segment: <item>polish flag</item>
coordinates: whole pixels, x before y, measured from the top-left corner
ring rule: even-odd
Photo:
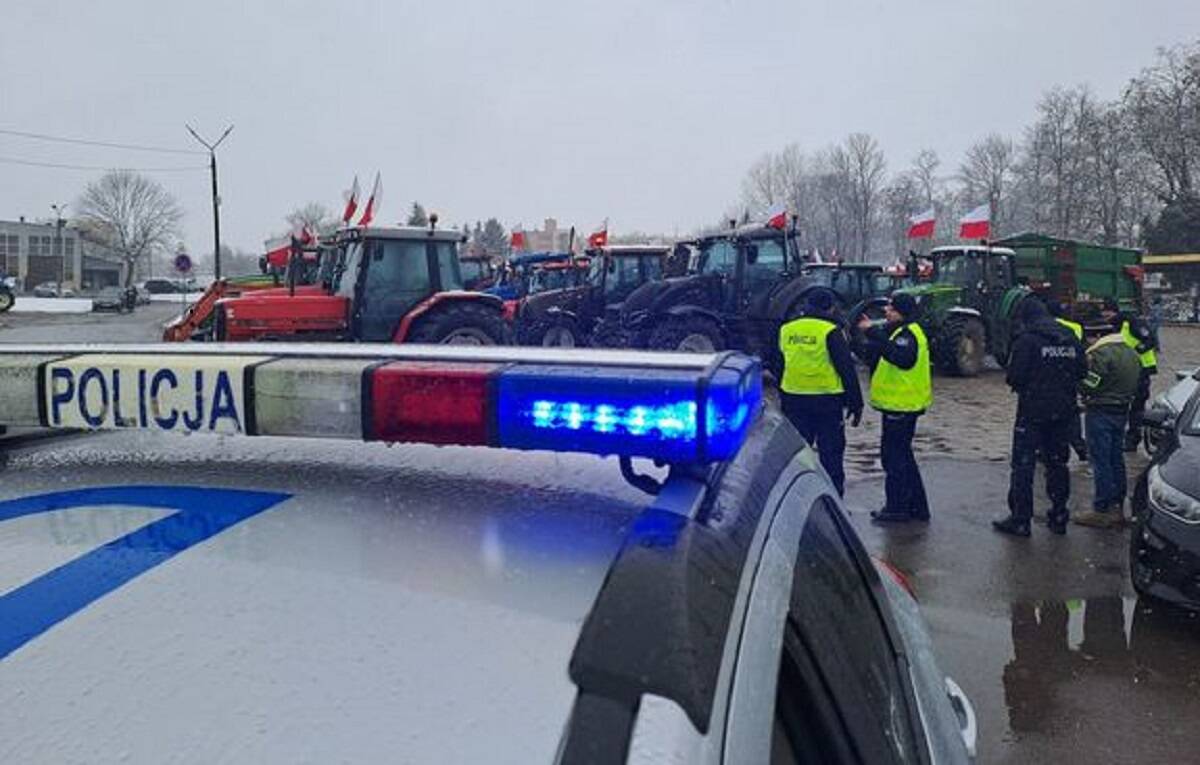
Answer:
[[[935,210],[931,206],[927,211],[910,216],[909,221],[910,225],[907,236],[909,239],[930,238],[934,235],[935,229]]]
[[[968,212],[960,221],[960,239],[987,239],[990,235],[990,204],[984,204]]]
[[[377,172],[372,191],[364,210],[363,214],[358,223],[359,226],[368,226],[372,221],[376,211],[379,207],[382,193],[380,172]]]
[[[342,219],[343,224],[348,224],[357,210],[358,206],[358,197],[360,192],[357,174],[354,178],[351,189],[345,193],[345,197],[346,203]]]
[[[510,247],[514,250],[524,250],[527,246],[525,233],[521,227],[517,226],[512,230],[510,241]]]
[[[782,230],[786,227],[787,219],[787,211],[785,206],[780,205],[771,209],[768,213],[768,218],[765,224],[767,227]]]
[[[606,218],[600,229],[590,234],[587,241],[588,247],[593,249],[606,247],[608,242],[608,221]]]

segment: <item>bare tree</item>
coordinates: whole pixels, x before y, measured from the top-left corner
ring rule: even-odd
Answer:
[[[937,175],[937,171],[940,166],[941,161],[936,151],[929,149],[922,149],[914,160],[910,174],[913,180],[923,194],[923,203],[928,207],[934,207],[940,186],[940,181]]]
[[[140,262],[156,251],[165,250],[177,239],[183,214],[174,197],[155,181],[128,170],[111,171],[87,186],[78,203],[79,217],[85,228],[94,235],[102,237],[105,244],[121,255],[126,265],[126,285],[132,283],[135,269]]]
[[[1015,159],[1015,149],[1011,140],[992,133],[969,148],[959,171],[964,207],[972,207],[984,200],[990,205],[993,227],[996,231],[1005,231],[1010,224],[1011,216],[1008,211],[1008,201],[1012,184]]]
[[[906,254],[909,244],[908,235],[910,216],[926,203],[926,191],[916,172],[904,172],[894,178],[882,192],[882,201],[884,224],[885,246],[891,256],[899,258]]]
[[[318,202],[309,202],[288,213],[284,218],[293,230],[300,230],[306,228],[316,231],[321,234],[330,234],[335,231],[340,221],[330,209]]]
[[[1136,128],[1136,134],[1143,149],[1158,168],[1157,194],[1165,203],[1195,194],[1197,165],[1200,161],[1200,43],[1191,46],[1160,50],[1157,63],[1132,80],[1125,93],[1125,106]]]
[[[886,161],[874,138],[864,133],[852,133],[843,144],[830,154],[835,170],[845,178],[850,205],[851,218],[854,226],[855,261],[866,262],[875,229],[880,199],[885,181]]]

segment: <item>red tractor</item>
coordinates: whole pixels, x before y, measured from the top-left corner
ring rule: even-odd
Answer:
[[[458,251],[461,235],[452,231],[442,231],[432,228],[353,228],[340,231],[334,239],[328,274],[317,291],[268,290],[216,302],[215,339],[221,341],[274,340],[312,341],[325,340],[493,345],[508,343],[510,332],[502,316],[502,301],[497,297],[463,290]]]

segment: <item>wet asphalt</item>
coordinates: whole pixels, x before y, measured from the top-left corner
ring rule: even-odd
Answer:
[[[942,666],[968,693],[979,716],[979,763],[1200,763],[1200,618],[1136,597],[1128,577],[1129,531],[1071,527],[1066,537],[1054,537],[1039,522],[1031,539],[1004,538],[991,530],[989,521],[1006,514],[1009,444],[1015,400],[1003,385],[1003,373],[996,367],[973,380],[936,378],[934,408],[919,424],[916,446],[934,513],[929,524],[881,527],[870,524],[867,512],[882,505],[882,475],[878,461],[879,419],[869,411],[860,428],[848,431],[848,504],[853,522],[871,552],[895,565],[910,578],[931,628]],[[0,317],[0,343],[47,342],[151,342],[159,339],[162,324],[179,310],[173,304],[154,304],[129,315],[65,316],[6,314]],[[1162,374],[1154,381],[1156,393],[1173,383],[1172,371],[1200,365],[1200,328],[1163,329]],[[1090,499],[1090,477],[1072,457],[1072,508],[1086,508]],[[1143,455],[1129,459],[1130,485],[1146,463]],[[1039,517],[1047,506],[1039,475],[1035,493]]]

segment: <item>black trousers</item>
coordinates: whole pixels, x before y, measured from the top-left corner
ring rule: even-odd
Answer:
[[[1022,520],[1030,520],[1033,512],[1033,486],[1036,463],[1040,454],[1045,466],[1046,490],[1052,505],[1049,516],[1057,523],[1065,523],[1068,515],[1067,503],[1071,492],[1067,467],[1073,423],[1078,423],[1078,416],[1073,413],[1066,417],[1050,421],[1032,421],[1017,419],[1013,429],[1010,483],[1008,497],[1008,506],[1013,517]]]
[[[844,497],[845,475],[844,471],[845,429],[841,404],[830,405],[829,401],[817,401],[828,397],[806,396],[781,393],[781,406],[786,417],[807,441],[816,448],[820,462],[840,495]]]
[[[1125,447],[1130,448],[1136,448],[1141,439],[1145,408],[1150,396],[1150,374],[1143,369],[1139,378],[1139,382],[1130,408],[1128,420],[1128,427],[1125,437]]]
[[[913,413],[883,413],[881,445],[881,461],[886,474],[885,485],[886,504],[885,511],[893,513],[906,513],[918,518],[927,518],[929,514],[929,505],[919,468],[912,450],[912,443],[919,414]]]

